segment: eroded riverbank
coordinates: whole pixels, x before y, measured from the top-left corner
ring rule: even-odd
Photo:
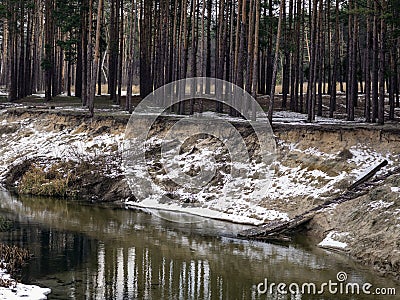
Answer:
[[[3,111],[0,129],[1,143],[0,151],[3,163],[0,167],[2,177],[8,187],[17,189],[27,172],[38,173],[32,166],[41,170],[40,186],[52,186],[56,178],[66,196],[73,196],[97,202],[106,201],[135,205],[135,200],[124,179],[119,149],[129,114],[104,112],[92,119],[84,117],[84,112],[59,111],[18,108]],[[340,193],[369,168],[384,159],[389,161],[388,169],[398,166],[400,133],[398,129],[389,125],[384,127],[352,124],[321,124],[313,125],[282,121],[273,125],[278,147],[278,153],[274,168],[275,174],[267,193],[262,195],[258,204],[263,210],[242,209],[243,219],[250,220],[256,224],[273,219],[293,216]],[[336,239],[346,244],[344,251],[372,267],[382,274],[398,277],[400,266],[400,200],[400,177],[394,174],[381,186],[373,187],[369,194],[347,203],[338,205],[315,217],[310,226],[310,232],[321,240],[330,233],[336,232]],[[175,117],[159,120],[153,131],[160,135],[176,121]],[[248,132],[246,122],[233,122],[235,127],[244,132]],[[237,206],[224,212],[227,219],[239,211]],[[247,144],[255,144],[255,137],[249,132],[246,137]],[[207,141],[204,145],[214,147],[212,141]]]

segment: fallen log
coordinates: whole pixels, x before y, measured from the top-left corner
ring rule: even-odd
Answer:
[[[352,184],[348,189],[348,190],[352,190],[353,189],[359,185],[365,182],[373,177],[379,170],[389,164],[387,160],[384,160],[378,165],[366,174],[361,178]]]
[[[238,237],[244,237],[253,239],[272,240],[276,240],[276,236],[287,236],[295,231],[302,225],[303,225],[310,221],[314,217],[315,213],[311,213],[306,215],[300,215],[286,221],[273,221],[269,223],[253,228],[248,229],[244,231],[238,233]]]
[[[262,240],[277,240],[277,237],[284,236],[286,237],[294,232],[298,231],[301,227],[311,221],[313,217],[331,205],[346,202],[366,194],[371,187],[375,186],[377,182],[381,181],[396,173],[400,173],[400,168],[390,171],[373,181],[369,181],[376,173],[388,164],[387,160],[384,160],[378,165],[351,185],[349,187],[344,193],[337,197],[321,204],[300,214],[289,220],[283,221],[272,221],[254,228],[251,228],[238,233],[239,237]]]

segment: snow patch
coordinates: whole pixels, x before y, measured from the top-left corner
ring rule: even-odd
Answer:
[[[37,94],[32,94],[32,96],[41,98],[45,98],[45,93],[35,93]]]
[[[289,220],[288,214],[274,210],[270,210],[257,206],[250,206],[247,204],[243,204],[248,207],[243,207],[239,204],[238,207],[232,207],[231,212],[222,212],[217,210],[218,205],[210,205],[210,208],[204,207],[184,207],[177,203],[162,204],[155,198],[148,198],[139,202],[129,201],[125,204],[129,207],[141,208],[145,210],[150,209],[162,210],[167,211],[185,213],[206,218],[228,221],[241,224],[261,225],[268,221],[279,219],[282,220]],[[263,218],[262,220],[251,217],[251,215],[256,215]]]
[[[127,91],[123,90],[121,92],[121,96],[127,96]],[[136,97],[134,96],[140,96],[140,94],[136,93],[132,93],[132,96]]]
[[[61,97],[75,97],[75,93],[73,92],[71,92],[71,96],[67,96],[69,95],[65,92],[62,93],[58,96]]]
[[[6,270],[0,268],[0,277],[4,280],[12,282],[12,284],[9,288],[5,287],[0,287],[0,300],[16,300],[20,299],[33,300],[38,300],[47,299],[47,295],[51,293],[51,289],[47,288],[42,288],[38,286],[34,285],[27,285],[17,282],[11,278],[9,274],[6,273]]]
[[[347,248],[347,243],[338,241],[338,240],[335,239],[342,237],[347,236],[350,234],[347,232],[340,233],[336,231],[332,231],[317,245],[324,248],[329,248],[342,249],[342,250]]]
[[[349,149],[353,156],[352,158],[348,159],[348,162],[356,165],[356,167],[351,173],[351,175],[354,175],[358,180],[365,175],[374,168],[380,163],[385,160],[387,160],[389,165],[393,165],[393,161],[388,153],[384,154],[376,152],[366,148],[360,145],[358,146],[354,146]]]
[[[372,210],[383,209],[388,208],[394,204],[394,202],[387,202],[380,200],[378,201],[374,201],[368,204],[368,206],[372,208]]]
[[[400,193],[400,187],[391,187],[391,191],[395,193]]]
[[[357,123],[364,124],[364,119],[360,118],[356,118],[355,121],[348,121],[344,119],[337,119],[325,117],[316,116],[316,119],[314,123],[307,122],[307,114],[303,114],[295,112],[287,111],[274,111],[273,114],[273,123],[289,123],[293,125],[299,124],[304,125],[316,126],[326,124],[326,125],[339,124],[352,124]]]

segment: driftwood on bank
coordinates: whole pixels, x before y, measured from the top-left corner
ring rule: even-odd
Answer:
[[[321,212],[326,208],[332,205],[342,203],[359,197],[368,193],[370,187],[375,185],[379,182],[396,173],[400,173],[400,168],[397,168],[382,175],[370,180],[377,172],[388,164],[387,160],[384,160],[372,170],[353,183],[343,194],[333,199],[327,201],[287,221],[273,221],[263,225],[243,231],[238,234],[239,237],[243,237],[251,239],[264,240],[272,240],[285,241],[289,239],[288,235],[299,230],[304,225],[310,221],[315,215]]]
[[[381,168],[385,167],[388,163],[388,162],[389,161],[385,160],[378,165],[366,174],[361,178],[352,184],[348,189],[349,190],[351,190],[355,188],[361,184],[372,178]]]

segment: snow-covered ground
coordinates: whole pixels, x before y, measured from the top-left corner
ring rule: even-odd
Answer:
[[[79,160],[86,157],[93,158],[97,157],[101,155],[105,156],[113,154],[113,148],[118,147],[118,143],[123,139],[123,134],[116,135],[108,134],[94,135],[87,132],[76,132],[70,128],[66,128],[62,130],[47,130],[44,128],[40,128],[40,120],[30,119],[29,118],[13,122],[8,122],[5,118],[0,122],[1,126],[16,126],[19,128],[14,132],[0,135],[0,155],[1,159],[0,164],[0,181],[4,180],[4,175],[12,165],[17,165],[28,159],[39,159],[51,163],[53,159],[75,160]]]
[[[0,269],[0,276],[3,281],[10,282],[11,286],[9,287],[0,287],[0,300],[18,300],[22,299],[27,300],[38,300],[47,299],[47,295],[51,293],[51,289],[47,288],[42,288],[38,286],[34,285],[28,285],[16,282],[15,280],[11,278],[9,274],[4,269]]]
[[[381,209],[385,209],[390,207],[395,204],[393,203],[395,202],[387,202],[380,200],[376,201],[373,201],[369,203],[369,208],[370,206],[372,210]]]
[[[347,248],[347,243],[338,241],[337,239],[339,239],[348,235],[348,233],[346,232],[341,233],[334,231],[332,231],[328,233],[328,235],[317,245],[324,248],[330,248],[343,250]]]
[[[206,185],[196,192],[192,192],[183,185],[172,185],[168,182],[176,180],[185,172],[208,169],[213,162],[216,169],[231,165],[225,157],[219,164],[210,157],[210,153],[221,160],[221,151],[214,149],[180,154],[174,158],[176,166],[179,166],[179,170],[173,170],[169,173],[162,170],[154,171],[154,180],[157,186],[146,192],[150,196],[138,202],[129,201],[128,205],[145,208],[160,209],[192,213],[201,216],[257,225],[277,219],[286,220],[293,214],[322,200],[326,200],[339,193],[381,162],[386,159],[392,165],[399,162],[390,152],[384,153],[377,152],[366,146],[359,144],[348,148],[351,157],[340,159],[340,151],[327,153],[320,150],[311,145],[307,148],[301,147],[295,143],[280,141],[277,156],[270,166],[252,161],[247,165],[242,167],[248,171],[247,176],[234,178],[227,173],[220,171],[220,182]],[[159,164],[164,165],[168,162],[156,158],[147,160],[148,166]],[[145,175],[146,170],[137,165],[132,172]],[[262,170],[269,170],[268,176],[258,177]],[[152,144],[159,144],[163,141],[152,138]],[[167,193],[169,198],[164,197]]]
[[[184,212],[206,217],[231,221],[239,223],[258,224],[277,219],[288,220],[288,214],[277,210],[264,207],[259,203],[267,192],[271,182],[268,171],[269,167],[262,163],[250,162],[246,164],[241,164],[227,160],[227,153],[223,154],[223,149],[216,147],[210,142],[211,148],[203,147],[196,143],[196,151],[181,153],[170,159],[152,157],[147,160],[147,164],[150,168],[154,165],[161,163],[164,168],[155,172],[152,187],[142,193],[146,197],[139,198],[140,202],[128,201],[128,205],[144,208],[159,209]],[[212,174],[205,185],[198,184],[193,186],[188,182],[182,182],[179,178],[192,172],[196,173],[201,172]],[[134,163],[129,170],[130,174],[138,175],[132,181],[133,186],[141,176],[147,176],[147,169]],[[152,138],[152,145],[148,145],[150,150],[152,146],[162,144],[164,140]],[[226,169],[234,169],[247,174],[236,176]],[[137,189],[143,189],[140,185]],[[170,169],[171,164],[174,168]]]
[[[342,119],[337,119],[325,117],[316,116],[315,123],[306,123],[307,118],[307,114],[305,114],[289,111],[275,111],[273,114],[273,123],[289,123],[293,125],[296,124],[308,125],[331,124],[348,124],[361,123],[365,124],[364,119],[362,118],[357,118],[353,121],[349,121]]]
[[[316,143],[305,146],[289,141],[278,140],[278,152],[274,161],[268,166],[253,160],[247,164],[239,167],[247,172],[245,176],[232,177],[226,168],[233,167],[221,151],[213,146],[209,149],[200,147],[192,153],[185,152],[175,157],[175,163],[184,174],[194,170],[210,168],[215,155],[219,158],[216,163],[219,179],[201,189],[194,191],[184,186],[169,185],[168,181],[179,179],[180,173],[164,172],[166,162],[159,158],[150,157],[146,166],[137,166],[137,172],[148,172],[156,162],[164,167],[160,170],[152,172],[154,182],[162,194],[172,194],[174,201],[162,201],[150,193],[148,197],[139,202],[127,202],[127,205],[145,208],[162,209],[185,212],[207,217],[222,219],[240,223],[259,224],[276,219],[287,220],[290,216],[318,201],[324,200],[339,192],[380,162],[386,158],[390,164],[398,164],[397,160],[389,151],[385,153],[375,151],[366,145],[357,144],[347,148],[352,157],[338,160],[339,150],[327,152],[319,148]],[[96,127],[89,130],[90,124],[73,128],[67,125],[60,128],[55,128],[52,119],[26,118],[10,121],[5,117],[0,123],[0,129],[4,127],[16,128],[12,132],[0,134],[0,180],[3,180],[6,173],[11,167],[19,164],[28,159],[36,159],[50,164],[55,160],[79,160],[104,156],[109,157],[110,164],[115,167],[108,171],[108,176],[115,177],[120,174],[118,162],[121,154],[119,149],[124,139],[124,133],[96,133]],[[151,143],[159,145],[163,143],[162,138],[152,138]]]
[[[395,193],[400,193],[400,187],[391,187],[391,191]]]

